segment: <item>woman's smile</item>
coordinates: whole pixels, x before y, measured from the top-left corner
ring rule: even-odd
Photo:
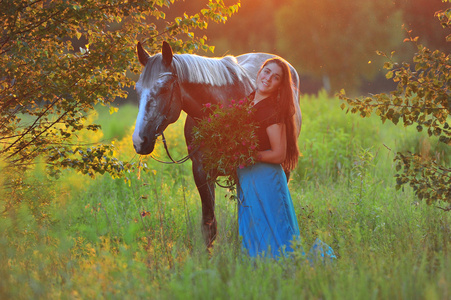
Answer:
[[[263,95],[268,96],[276,91],[279,87],[282,81],[282,76],[283,72],[281,68],[277,64],[273,63],[269,63],[259,74],[257,78],[257,92]]]

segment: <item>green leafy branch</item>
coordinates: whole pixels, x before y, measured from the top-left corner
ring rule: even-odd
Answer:
[[[4,1],[0,2],[0,21],[3,31],[0,41],[0,69],[4,71],[0,77],[0,156],[10,166],[26,166],[39,156],[48,162],[51,176],[59,174],[54,168],[72,168],[89,175],[107,172],[117,176],[131,165],[112,158],[113,152],[107,151],[113,145],[99,145],[89,148],[84,147],[81,140],[78,148],[64,147],[60,145],[75,143],[83,131],[97,131],[101,127],[95,124],[85,124],[90,111],[98,104],[109,105],[118,97],[125,98],[127,95],[124,88],[132,86],[133,81],[127,74],[127,69],[138,74],[139,65],[135,56],[135,43],[144,37],[159,37],[148,41],[147,47],[156,51],[160,49],[161,39],[168,39],[177,46],[178,52],[191,52],[197,49],[213,50],[206,42],[206,37],[197,38],[190,34],[193,28],[205,29],[210,21],[224,20],[238,9],[239,3],[228,7],[221,1],[209,1],[208,8],[192,17],[177,18],[160,32],[152,21],[166,18],[161,8],[172,6],[173,0],[114,2],[106,0],[86,1]]]
[[[420,132],[427,128],[428,137],[437,137],[440,143],[451,146],[451,130],[450,126],[451,96],[450,84],[451,78],[451,66],[449,54],[437,50],[433,51],[418,43],[418,37],[405,38],[405,42],[413,42],[419,51],[413,56],[413,66],[406,62],[399,64],[393,61],[393,51],[390,56],[382,52],[377,52],[388,60],[383,66],[387,70],[386,77],[397,83],[397,88],[389,94],[383,93],[355,99],[347,97],[344,89],[337,95],[344,101],[341,105],[342,109],[352,113],[358,113],[363,117],[368,117],[374,112],[384,123],[387,119],[397,125],[401,119],[404,126],[416,125],[416,130]],[[427,204],[439,201],[451,203],[451,168],[435,160],[424,157],[419,154],[405,153],[398,152],[395,158],[398,173],[396,176],[397,190],[406,184],[410,185],[419,199],[425,199]],[[443,25],[450,27],[449,19],[451,14],[451,8],[443,12],[436,13]]]

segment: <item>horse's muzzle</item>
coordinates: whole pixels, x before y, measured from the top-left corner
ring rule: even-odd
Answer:
[[[139,141],[133,141],[133,145],[136,152],[137,153],[141,155],[147,155],[153,152],[153,151],[155,147],[156,137],[154,139],[150,139],[146,137],[141,138],[143,139],[139,139]]]

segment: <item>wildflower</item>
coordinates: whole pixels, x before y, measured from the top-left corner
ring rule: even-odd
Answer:
[[[211,103],[207,103],[203,105],[207,108],[210,108],[211,107]]]
[[[141,212],[141,216],[144,217],[151,215],[150,214],[150,212],[144,210]]]

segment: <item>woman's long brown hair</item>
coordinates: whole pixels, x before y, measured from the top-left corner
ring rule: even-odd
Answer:
[[[278,92],[278,97],[280,112],[286,128],[287,148],[286,158],[282,165],[285,171],[292,171],[297,166],[299,155],[299,150],[297,142],[297,138],[295,120],[295,107],[293,101],[293,95],[290,69],[288,63],[280,57],[276,57],[267,60],[260,69],[259,74],[263,68],[270,63],[275,63],[283,70],[282,82]]]

